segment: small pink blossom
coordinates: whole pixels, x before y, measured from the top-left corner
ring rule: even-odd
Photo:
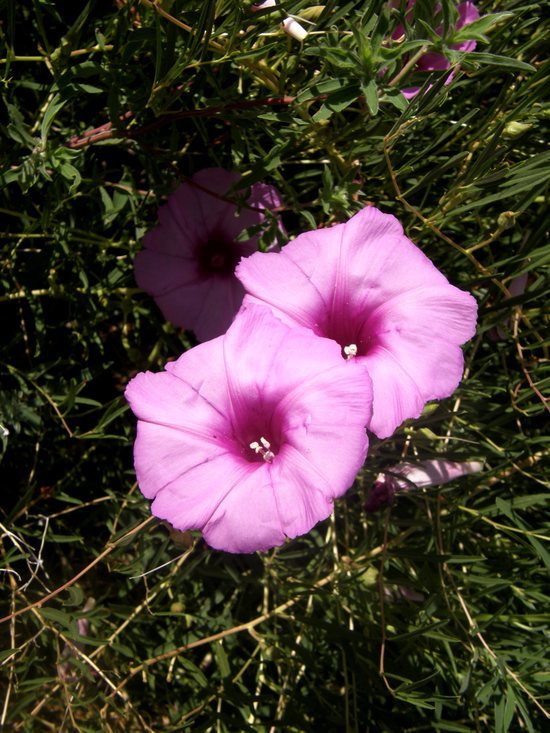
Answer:
[[[78,678],[77,668],[72,663],[73,659],[78,656],[78,652],[84,650],[84,644],[80,641],[74,640],[69,644],[65,643],[61,653],[61,657],[64,661],[57,663],[57,669],[58,675],[61,680],[65,682],[71,682]],[[76,625],[77,631],[80,637],[88,637],[90,630],[90,622],[86,617],[77,619]],[[81,613],[87,613],[95,608],[96,600],[90,596],[82,609]],[[91,670],[92,675],[96,675],[95,670]]]
[[[394,466],[379,474],[369,494],[365,507],[366,511],[373,512],[385,506],[392,504],[396,493],[412,489],[445,484],[465,475],[482,472],[484,463],[478,461],[456,462],[441,459],[425,460],[417,464],[401,463]]]
[[[244,305],[225,335],[187,351],[176,361],[167,364],[163,373],[140,373],[130,381],[125,394],[138,420],[134,457],[139,487],[146,498],[153,500],[152,513],[180,530],[201,529],[206,542],[214,548],[235,552],[265,550],[306,532],[331,513],[333,501],[351,486],[366,456],[368,443],[365,427],[371,418],[371,379],[361,363],[345,364],[336,343],[318,338],[307,329],[286,326],[265,307]]]
[[[335,340],[342,347],[342,356],[348,361],[359,361],[367,367],[373,381],[374,411],[370,429],[380,438],[389,437],[405,419],[418,417],[427,401],[447,397],[457,388],[463,372],[463,356],[460,346],[475,333],[477,306],[471,295],[454,287],[423,253],[405,235],[397,218],[367,206],[346,223],[301,234],[278,253],[257,253],[241,261],[235,272],[248,293],[244,301],[268,304],[276,315],[288,324],[308,327],[319,336]]]
[[[294,18],[290,17],[286,17],[283,21],[281,25],[286,34],[301,42],[307,37],[308,31]],[[251,8],[252,12],[271,9],[277,6],[276,0],[264,0],[263,2],[252,5]]]
[[[450,62],[443,54],[436,52],[428,52],[420,58],[415,67],[415,71],[422,72],[443,71],[450,68]],[[463,27],[479,19],[480,15],[473,2],[464,2],[457,5],[458,16],[456,24],[456,31]],[[469,52],[475,50],[477,43],[473,40],[469,40],[450,47],[458,51]],[[416,86],[400,90],[407,99],[413,98],[420,91],[420,86]],[[398,40],[404,36],[404,26],[399,25],[392,34],[392,40]],[[407,16],[411,16],[416,0],[409,0],[407,7]],[[440,37],[443,33],[443,26],[438,26],[435,31]],[[453,75],[451,71],[445,81],[446,85],[451,83]],[[441,12],[441,5],[435,5],[434,14]]]
[[[169,196],[167,204],[159,209],[159,224],[145,235],[142,251],[137,254],[134,265],[137,284],[153,297],[167,320],[180,327],[192,330],[201,342],[224,333],[241,305],[244,293],[242,286],[234,275],[234,268],[241,257],[249,255],[257,249],[259,236],[255,234],[245,241],[237,241],[243,230],[263,224],[265,218],[264,209],[273,209],[281,204],[280,196],[273,186],[255,183],[240,209],[235,201],[235,195],[229,192],[240,179],[239,175],[220,168],[209,168],[196,173],[189,182],[183,183]]]
[[[253,4],[250,11],[255,12],[272,8],[277,6],[276,0],[263,0],[263,2]]]

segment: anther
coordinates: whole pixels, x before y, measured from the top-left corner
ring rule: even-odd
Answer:
[[[344,346],[343,350],[346,360],[349,360],[354,357],[357,356],[358,350],[358,349],[357,345],[352,343],[346,346]]]
[[[271,462],[276,455],[270,450],[271,444],[264,437],[260,437],[260,442],[254,441],[249,444],[250,448],[257,454],[261,455],[266,462]]]

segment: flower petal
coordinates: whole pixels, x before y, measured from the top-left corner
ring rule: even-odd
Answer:
[[[386,438],[392,435],[396,428],[406,419],[420,417],[425,402],[414,380],[392,354],[381,346],[377,346],[366,356],[361,358],[366,364],[373,383],[373,415],[369,428],[373,432],[380,438]]]
[[[189,381],[189,372],[187,368],[187,379],[182,378],[183,363],[195,363],[199,360],[204,363],[197,353],[193,353],[193,360],[185,357],[192,352],[187,352],[175,363],[166,364],[169,371],[159,373],[143,372],[136,375],[128,384],[125,391],[125,396],[138,420],[164,425],[178,429],[200,430],[200,426],[211,426],[220,429],[228,424],[223,408],[224,391],[223,386],[218,384],[205,395],[203,391],[204,384],[202,375],[196,374],[194,382]],[[201,346],[203,354],[210,355],[215,349],[202,348],[207,344]]]
[[[204,234],[204,224],[202,220],[199,199],[196,189],[189,183],[185,182],[177,187],[170,195],[166,204],[160,207],[158,213],[159,222],[158,226],[146,234],[143,241],[144,248],[157,252],[184,258],[194,255],[196,244]]]
[[[142,491],[147,498],[152,498],[168,484],[196,465],[207,461],[227,451],[227,441],[232,439],[231,427],[226,417],[208,397],[201,394],[200,389],[168,372],[156,374],[145,372],[137,375],[127,386],[125,396],[138,419],[138,433],[134,449],[134,459],[137,477]],[[223,395],[211,390],[210,396],[222,404]]]
[[[465,2],[459,4],[457,9],[459,14],[459,18],[457,22],[457,29],[459,30],[463,27],[479,19],[480,18],[480,14],[477,8],[473,2]]]
[[[235,271],[236,276],[243,284],[250,296],[246,296],[246,303],[269,304],[274,314],[288,324],[312,327],[316,320],[317,314],[325,311],[326,305],[321,294],[312,284],[308,275],[289,258],[286,252],[290,242],[280,253],[256,253],[240,261]]]
[[[196,403],[190,402],[188,416],[195,415],[202,422],[210,422],[210,412],[202,414],[196,411],[204,402],[225,421],[226,426],[230,425],[229,413],[230,405],[227,382],[225,376],[225,365],[223,357],[222,336],[197,346],[185,352],[175,361],[170,362],[165,365],[166,371],[186,385],[196,398]]]
[[[195,173],[191,181],[197,196],[200,218],[203,228],[205,223],[210,231],[215,230],[219,224],[228,214],[233,217],[237,208],[233,201],[234,197],[229,193],[231,189],[240,179],[240,174],[220,168],[206,168]],[[242,226],[237,232],[242,231]]]
[[[137,253],[134,262],[135,277],[137,285],[151,295],[157,296],[169,293],[176,289],[183,288],[201,280],[196,260],[192,258],[157,252],[146,248]],[[157,230],[150,233],[162,240],[166,237]]]
[[[365,427],[370,420],[372,395],[370,378],[365,368],[355,364],[348,364],[342,359],[339,346],[333,340],[316,338],[310,330],[297,327],[291,328],[274,317],[268,308],[252,304],[244,305],[234,323],[224,338],[224,354],[227,378],[235,415],[246,410],[251,401],[261,400],[264,404],[277,405],[275,416],[280,416],[283,431],[295,430],[297,426],[308,424],[307,439],[313,438],[311,431],[317,423],[323,428],[329,424],[333,447],[335,438],[333,427],[337,423],[344,434],[348,429],[356,435],[357,428]],[[356,451],[358,442],[354,440],[350,443]],[[361,438],[359,451],[366,445]],[[346,437],[342,437],[342,444],[346,444]]]
[[[445,484],[465,475],[482,472],[484,464],[478,461],[455,462],[443,459],[425,460],[417,464],[405,463],[400,463],[388,470],[393,474],[397,474],[394,478],[398,488],[402,490],[411,488],[412,483],[419,488]],[[404,477],[407,481],[398,479],[399,475]]]
[[[227,330],[240,306],[244,295],[244,290],[239,282],[234,278],[213,277],[197,282],[189,283],[182,287],[157,295],[156,301],[165,318],[172,323],[186,329],[193,330],[198,340],[202,342],[215,338]]]
[[[160,496],[173,487],[183,495],[185,487],[192,481],[197,469],[207,465],[206,471],[220,458],[231,458],[231,434],[213,427],[209,430],[202,426],[194,426],[175,428],[171,426],[140,421],[138,424],[137,435],[134,447],[134,464],[140,489],[146,498],[151,499]],[[176,526],[180,529],[196,528],[200,525]],[[215,467],[210,475],[215,475]],[[227,465],[222,472],[227,470]]]
[[[348,312],[350,302],[358,303],[363,309],[382,302],[402,291],[421,284],[441,285],[447,281],[431,262],[404,234],[402,226],[395,217],[383,213],[374,207],[365,207],[345,224],[302,234],[285,246],[280,254],[256,253],[238,264],[236,274],[249,294],[271,306],[284,320],[309,327],[320,335],[326,322],[328,313],[337,317],[350,317]]]
[[[300,452],[290,445],[286,445],[278,458],[270,467],[278,513],[284,533],[291,538],[305,534],[316,524],[329,516],[333,507],[331,488],[326,478],[306,460]]]
[[[289,393],[278,405],[278,411],[289,416],[284,422],[286,441],[325,479],[329,498],[341,496],[352,484],[367,455],[368,437],[364,428],[370,424],[372,413],[372,382],[365,365],[356,360],[345,362],[340,357],[337,365],[306,381]],[[327,339],[318,339],[318,341],[332,343]]]
[[[365,308],[382,303],[398,294],[419,286],[435,286],[447,283],[446,279],[421,250],[406,237],[399,221],[393,216],[382,212],[374,207],[365,207],[351,218],[345,225],[345,232],[343,238],[348,275],[347,284],[348,292],[359,291],[361,305]]]
[[[426,72],[431,71],[442,71],[450,68],[450,63],[448,59],[440,53],[434,52],[430,52],[423,55],[419,60],[417,64],[417,70]]]
[[[266,463],[237,482],[220,503],[203,529],[203,535],[208,544],[214,548],[231,552],[244,553],[268,550],[283,543],[285,538],[280,519],[269,465]]]
[[[178,530],[185,530],[201,528],[205,526],[237,487],[252,474],[251,465],[243,461],[238,461],[230,452],[205,459],[203,463],[195,465],[178,475],[158,493],[151,507],[152,513],[156,516],[167,521]]]
[[[374,393],[374,413],[371,428],[379,437],[388,437],[406,417],[418,417],[426,401],[446,397],[456,389],[463,373],[463,355],[459,346],[474,335],[477,309],[476,301],[468,294],[447,283],[444,287],[418,288],[405,292],[381,305],[370,314],[363,327],[366,333],[376,333],[376,346],[363,357],[373,379]]]

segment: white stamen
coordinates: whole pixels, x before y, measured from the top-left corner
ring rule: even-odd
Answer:
[[[357,345],[352,343],[344,347],[343,351],[345,355],[347,361],[348,360],[356,356],[357,356],[358,350],[358,349]]]
[[[267,462],[271,462],[276,455],[270,450],[271,444],[264,437],[260,437],[260,442],[254,441],[249,444],[250,448],[257,454],[262,455],[263,459]]]

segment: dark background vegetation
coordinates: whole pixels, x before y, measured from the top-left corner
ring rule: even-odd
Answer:
[[[541,4],[510,0],[477,3],[485,19],[476,26],[477,50],[465,57],[452,50],[455,3],[441,0],[447,33],[439,46],[459,68],[448,87],[440,74],[409,105],[397,90],[414,82],[414,72],[401,76],[402,65],[421,45],[433,43],[433,3],[418,0],[406,44],[385,43],[404,13],[379,0],[312,3],[301,0],[282,0],[282,11],[252,14],[246,0],[70,3],[0,1],[1,146],[0,317],[1,574],[0,722],[10,731],[338,731],[384,733],[407,731],[543,731],[547,682],[548,581],[545,405],[548,359],[543,303],[547,282],[547,194],[550,157],[545,145],[548,75]],[[384,442],[374,442],[364,470],[331,519],[281,548],[262,555],[233,556],[211,551],[196,534],[177,534],[151,516],[136,485],[131,458],[135,424],[122,396],[126,382],[140,369],[157,370],[192,344],[192,337],[165,323],[152,300],[134,286],[132,262],[144,232],[155,224],[157,207],[178,182],[212,164],[240,171],[245,184],[264,180],[278,186],[286,203],[281,214],[290,235],[343,220],[369,202],[397,215],[412,238],[453,283],[474,293],[480,308],[478,335],[465,347],[466,373],[459,391]],[[484,471],[448,485],[404,494],[387,510],[367,515],[363,505],[376,473],[400,460],[483,460]],[[280,20],[292,12],[312,31],[302,46],[280,31]],[[526,291],[510,299],[509,286],[526,272]]]

